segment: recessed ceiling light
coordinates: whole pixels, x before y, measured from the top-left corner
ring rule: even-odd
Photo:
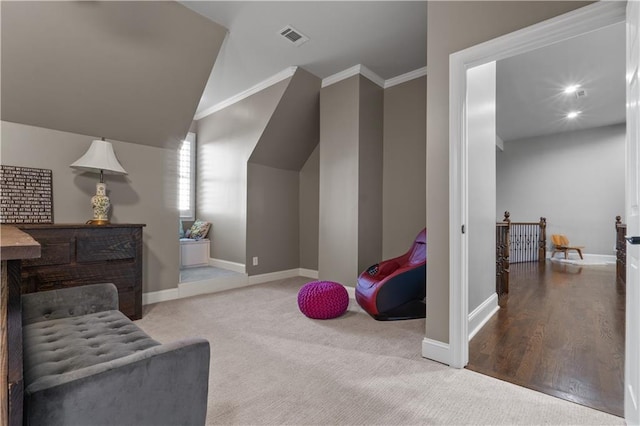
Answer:
[[[575,93],[578,90],[580,86],[579,84],[573,84],[575,85],[571,85],[567,86],[564,90],[564,93],[569,94]]]
[[[566,118],[571,119],[573,119],[577,117],[581,114],[581,111],[570,111],[566,116]]]

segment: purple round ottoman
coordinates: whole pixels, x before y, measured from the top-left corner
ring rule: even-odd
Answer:
[[[340,283],[328,281],[314,281],[306,284],[301,288],[298,294],[298,305],[301,312],[309,318],[318,319],[328,319],[335,318],[343,314],[348,309],[349,299],[347,291]]]

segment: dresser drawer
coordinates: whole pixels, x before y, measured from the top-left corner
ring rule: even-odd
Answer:
[[[42,258],[22,261],[22,292],[27,293],[109,282],[114,284],[118,289],[121,311],[131,319],[140,319],[142,315],[142,225],[86,225],[25,225],[18,227],[28,233],[41,244]]]
[[[37,240],[41,245],[41,258],[27,259],[23,260],[23,266],[28,267],[34,266],[59,265],[69,264],[74,257],[75,249],[75,240],[72,238],[37,238]]]
[[[77,238],[77,263],[129,259],[133,259],[136,254],[136,250],[135,243],[129,235],[116,235],[112,236],[107,235],[94,238],[89,236]]]

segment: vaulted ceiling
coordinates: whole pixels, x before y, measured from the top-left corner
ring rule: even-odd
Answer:
[[[1,1],[1,119],[6,121],[160,147],[176,147],[188,130],[217,55],[226,34],[226,29],[175,2],[27,2]]]
[[[322,79],[358,64],[364,65],[386,80],[426,66],[427,2],[405,1],[351,1],[339,2],[305,1],[182,1],[186,6],[230,29],[198,107],[199,114],[218,103],[241,92],[291,66],[300,66]],[[497,65],[497,134],[507,141],[522,138],[624,122],[624,24],[597,31],[518,56],[499,61]],[[289,24],[311,39],[297,47],[279,35],[279,31]],[[581,83],[588,96],[579,99],[561,94],[563,85]],[[578,120],[568,121],[565,114],[576,107],[583,111]]]
[[[426,66],[427,22],[427,1],[181,1],[184,5],[229,29],[229,34],[221,50],[198,108],[199,113],[226,99],[239,93],[291,66],[299,66],[322,79],[359,64],[364,65],[383,79],[389,79]],[[286,25],[292,26],[310,39],[305,43],[297,47],[279,34]]]
[[[1,1],[1,116],[2,120],[155,146],[174,147],[183,138],[194,116],[294,65],[322,79],[360,63],[386,80],[426,66],[426,1],[281,1],[87,2],[33,2]],[[505,140],[624,122],[624,26],[614,26],[497,63],[498,134]],[[278,33],[288,24],[310,38],[307,42],[297,47]],[[588,95],[579,99],[560,95],[562,86],[578,82]],[[578,108],[583,112],[577,121],[565,120],[567,108]]]

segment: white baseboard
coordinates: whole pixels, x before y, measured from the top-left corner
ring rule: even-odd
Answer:
[[[218,259],[210,258],[209,261],[209,266],[216,267],[229,270],[243,274],[246,273],[246,268],[244,264]]]
[[[249,276],[249,282],[251,285],[289,278],[300,276],[300,270],[297,268],[293,269],[262,274],[257,275]]]
[[[345,287],[350,298],[355,300],[355,287],[345,286],[343,287]]]
[[[612,263],[616,263],[617,260],[615,255],[611,255],[591,254],[583,254],[584,258],[588,260],[599,260]]]
[[[422,342],[422,357],[430,359],[442,363],[446,365],[450,365],[450,349],[449,344],[427,338],[425,337]]]
[[[245,287],[249,285],[248,278],[245,274],[240,276],[222,277],[211,280],[206,280],[202,281],[181,283],[178,286],[179,293],[181,298],[224,291],[237,288]]]
[[[143,305],[151,304],[199,295],[219,292],[232,289],[245,287],[250,285],[247,275],[244,274],[240,276],[221,277],[211,280],[206,280],[182,283],[179,283],[177,288],[153,292],[143,293],[142,300]]]
[[[153,304],[180,298],[178,288],[172,288],[174,289],[161,290],[159,291],[143,293],[142,296],[142,304],[144,305]]]
[[[498,301],[498,297],[496,293],[494,293],[468,315],[468,330],[470,330],[468,339],[470,341],[473,337],[499,309]]]
[[[303,268],[299,268],[299,276],[307,277],[309,278],[318,279],[318,277],[319,275],[317,270],[312,270]]]
[[[243,271],[241,276],[223,277],[216,278],[212,280],[205,280],[192,282],[180,283],[177,288],[152,292],[143,293],[142,298],[142,304],[146,305],[188,297],[250,286],[271,281],[301,276],[316,279],[318,278],[318,272],[311,270],[300,268],[251,276],[247,276]],[[228,267],[230,266],[244,269],[244,265],[226,261],[222,261],[215,259],[210,259],[210,265],[230,270],[235,270]]]
[[[584,260],[591,261],[598,261],[610,263],[616,263],[616,255],[591,254],[587,253],[583,253]],[[570,251],[568,254],[568,259],[573,260],[581,259],[580,258],[578,253],[574,251]],[[564,259],[564,255],[560,252],[556,252],[555,259]],[[547,251],[546,254],[547,259],[551,259],[551,251]]]

